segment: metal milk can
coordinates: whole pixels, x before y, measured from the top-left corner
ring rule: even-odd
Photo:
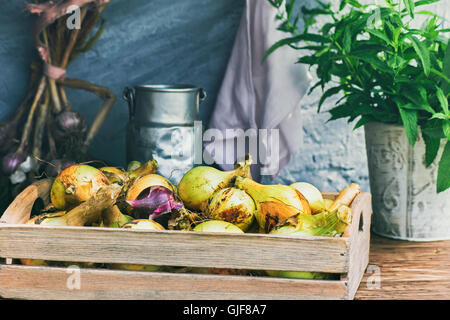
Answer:
[[[123,98],[128,102],[129,110],[129,120],[126,139],[127,151],[127,163],[134,160],[144,162],[153,159],[159,163],[159,173],[177,185],[184,174],[194,166],[194,144],[195,130],[194,123],[199,112],[199,105],[207,96],[203,89],[190,85],[140,85],[134,87],[134,90],[128,87],[124,89]]]

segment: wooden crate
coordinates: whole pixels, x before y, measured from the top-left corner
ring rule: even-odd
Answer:
[[[293,237],[259,234],[225,234],[175,231],[155,231],[86,227],[55,227],[24,224],[29,218],[34,202],[38,197],[48,203],[51,181],[43,180],[29,187],[20,194],[5,212],[0,220],[0,297],[24,299],[191,299],[262,299],[278,300],[293,299],[353,299],[368,263],[370,237],[371,205],[371,194],[360,193],[352,203],[353,221],[342,238],[320,237]],[[140,264],[170,266],[230,268],[241,269],[325,272],[341,274],[340,280],[313,280],[291,279],[257,276],[238,276],[135,271],[120,271],[104,269],[80,269],[80,289],[69,290],[67,283],[69,276],[68,269],[56,267],[32,267],[13,263],[19,258],[64,261]],[[327,198],[334,199],[338,194],[323,194]]]

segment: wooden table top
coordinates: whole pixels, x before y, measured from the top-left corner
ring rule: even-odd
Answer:
[[[356,294],[355,299],[368,299],[372,300],[381,299],[424,299],[445,300],[450,299],[450,241],[426,242],[412,242],[387,239],[372,234],[369,263],[367,271]]]

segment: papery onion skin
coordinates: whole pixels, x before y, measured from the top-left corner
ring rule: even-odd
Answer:
[[[294,188],[304,196],[308,202],[310,206],[313,215],[314,214],[319,213],[325,210],[325,205],[323,197],[321,192],[313,185],[308,183],[302,182],[298,182],[290,185],[290,187]]]
[[[99,169],[108,179],[110,183],[116,183],[120,185],[124,185],[124,184],[128,179],[127,173],[119,168],[115,167],[103,167]]]
[[[256,206],[252,198],[243,190],[232,188],[226,188],[215,192],[208,202],[207,215],[210,219],[225,221],[237,226],[243,231],[247,231],[254,220]]]
[[[22,153],[16,153],[10,153],[4,156],[2,160],[2,168],[3,172],[7,175],[9,175],[13,173],[19,168],[20,164],[24,162],[26,159],[26,155]]]
[[[277,225],[290,218],[298,215],[299,214],[311,215],[311,210],[307,201],[298,191],[290,187],[282,185],[262,185],[250,179],[237,177],[235,181],[235,187],[246,191],[252,198],[256,204],[257,209],[255,215],[257,221],[262,229],[269,232]]]
[[[134,181],[128,190],[126,196],[126,200],[136,200],[138,197],[144,190],[154,186],[162,186],[170,190],[175,193],[175,188],[169,180],[165,178],[160,175],[155,174],[146,175],[141,177]]]
[[[184,209],[184,205],[180,199],[169,189],[165,187],[161,186],[153,186],[148,188],[141,192],[141,193],[136,200],[129,200],[125,201],[132,207],[133,207],[134,211],[151,219],[156,219],[163,215]]]
[[[244,233],[240,228],[230,223],[224,221],[218,220],[208,220],[210,221],[203,222],[197,225],[193,230],[193,231],[198,232],[218,232],[223,233],[221,232],[228,233]]]
[[[50,195],[52,203],[56,209],[63,210],[76,206],[82,202],[86,201],[92,197],[100,188],[110,185],[108,178],[99,170],[93,167],[86,165],[74,165],[63,170],[53,183]]]

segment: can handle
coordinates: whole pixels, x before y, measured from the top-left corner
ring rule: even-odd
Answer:
[[[199,88],[199,98],[200,102],[202,102],[207,99],[207,94],[205,90],[203,88]],[[197,114],[199,114],[200,113],[199,106],[198,104],[197,106]]]
[[[129,112],[129,119],[131,120],[134,118],[135,114],[135,95],[133,89],[126,87],[123,92],[123,99],[128,102]]]

